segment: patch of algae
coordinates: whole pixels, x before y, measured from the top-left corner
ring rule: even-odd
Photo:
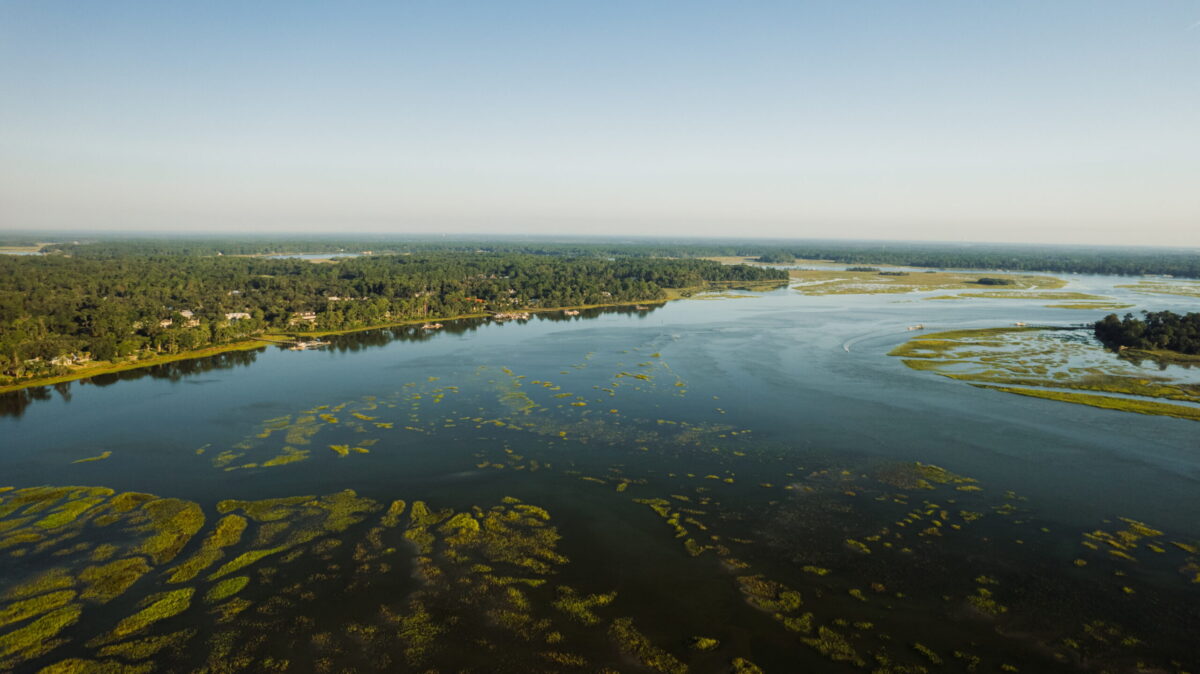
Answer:
[[[436,512],[431,511],[423,501],[415,501],[412,505],[409,516],[409,525],[403,536],[415,546],[420,554],[429,554],[436,538],[429,530],[430,527],[450,517],[453,511],[447,510]]]
[[[236,576],[221,581],[214,585],[206,594],[204,599],[206,603],[213,604],[218,603],[233,596],[246,587],[250,580],[248,576]]]
[[[114,561],[108,564],[97,566],[89,566],[80,573],[79,578],[86,586],[80,597],[100,603],[106,603],[121,595],[140,578],[150,571],[150,566],[143,557],[138,556]]]
[[[865,666],[865,662],[845,637],[837,632],[823,626],[818,629],[817,637],[801,639],[803,642],[834,661],[849,662],[859,667]]]
[[[0,670],[11,669],[17,664],[40,656],[63,644],[64,640],[54,638],[63,630],[77,622],[82,612],[81,604],[70,604],[45,614],[21,628],[0,635]]]
[[[764,670],[745,658],[735,658],[731,664],[733,674],[765,674]]]
[[[200,550],[187,560],[170,571],[169,583],[177,583],[189,581],[194,578],[202,571],[223,557],[224,553],[223,549],[239,542],[243,533],[247,526],[247,519],[232,513],[222,518],[214,529],[204,541]]]
[[[75,598],[76,594],[73,590],[62,590],[11,603],[0,612],[0,627],[5,627],[62,607],[70,602]]]
[[[689,670],[685,664],[669,653],[655,646],[639,631],[634,627],[632,618],[616,618],[611,624],[608,631],[610,638],[623,653],[635,659],[643,666],[653,671],[668,674],[684,674]]]
[[[142,610],[121,620],[113,630],[88,644],[94,646],[110,643],[138,633],[155,623],[178,615],[187,609],[195,592],[195,588],[189,587],[155,594],[144,599],[140,604]]]
[[[515,503],[506,508],[501,506],[466,517],[476,521],[472,525],[460,514],[448,519],[441,529],[451,534],[446,539],[448,549],[445,554],[453,560],[461,560],[468,553],[480,554],[493,562],[506,563],[537,574],[551,573],[552,565],[566,563],[567,559],[553,550],[560,538],[555,527],[545,526],[550,514],[537,506]],[[420,501],[413,503],[411,517],[413,524],[404,536],[419,544],[425,542],[424,538],[411,536],[411,532],[425,530],[431,521],[439,521],[448,515],[449,510],[436,514],[431,513]]]
[[[99,490],[99,495],[69,501],[51,511],[48,515],[34,524],[34,526],[45,530],[57,529],[73,522],[86,512],[99,505],[105,501],[107,497],[112,495],[112,490]]]
[[[75,584],[75,580],[66,569],[54,568],[41,574],[24,583],[15,586],[5,592],[3,598],[9,600],[26,598],[52,591],[72,588]]]
[[[273,548],[254,550],[243,553],[221,567],[216,571],[206,578],[211,581],[219,579],[229,574],[240,570],[268,556],[284,551],[286,548],[281,546]]]
[[[153,636],[106,646],[98,651],[98,655],[105,657],[119,657],[127,659],[142,660],[153,656],[166,649],[173,650],[177,652],[197,634],[196,630],[190,628],[159,636]]]
[[[225,514],[240,510],[249,518],[258,522],[275,522],[286,520],[293,524],[286,539],[280,544],[269,548],[250,550],[239,555],[208,576],[208,580],[217,580],[271,555],[282,552],[325,535],[338,533],[364,520],[367,515],[381,507],[372,500],[359,497],[352,489],[336,493],[320,497],[305,496],[253,501],[228,500],[217,503],[218,512]]]
[[[118,661],[109,660],[99,661],[73,658],[55,663],[39,670],[38,674],[147,674],[154,670],[154,663],[130,664],[125,664]]]
[[[799,609],[803,604],[802,597],[800,593],[780,583],[767,579],[760,575],[738,577],[739,588],[746,599],[752,606],[769,613],[787,613]]]
[[[930,490],[935,489],[935,484],[942,485],[971,485],[978,481],[974,479],[958,475],[939,466],[917,462],[892,465],[880,471],[876,476],[879,481],[901,489],[921,489]]]
[[[148,517],[150,521],[141,529],[150,534],[139,549],[139,553],[148,555],[156,565],[171,561],[203,526],[206,519],[202,510],[196,503],[170,498],[153,500],[144,504],[141,509]]]
[[[310,455],[310,451],[298,449],[289,445],[285,445],[282,449],[280,454],[262,463],[263,467],[272,467],[294,463],[306,460]]]
[[[112,453],[111,451],[106,450],[99,455],[76,460],[71,463],[76,464],[105,460],[111,457]]]
[[[1112,557],[1129,561],[1136,561],[1135,553],[1144,539],[1151,539],[1151,546],[1155,540],[1163,536],[1164,532],[1153,528],[1142,522],[1129,518],[1121,517],[1120,521],[1126,524],[1125,528],[1111,533],[1103,530],[1094,530],[1083,535],[1083,545],[1094,550],[1104,550]],[[1155,546],[1162,550],[1161,546]]]
[[[597,594],[582,596],[573,589],[567,586],[559,586],[557,589],[558,597],[553,603],[554,607],[563,612],[585,625],[595,625],[601,622],[600,618],[592,611],[593,608],[607,606],[616,598],[617,593]]]

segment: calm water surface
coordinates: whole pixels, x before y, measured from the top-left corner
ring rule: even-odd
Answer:
[[[408,328],[338,336],[327,351],[299,352],[270,348],[11,395],[0,401],[0,486],[87,485],[196,503],[205,525],[184,535],[173,559],[156,559],[139,541],[159,530],[136,509],[119,536],[118,506],[99,502],[67,525],[18,540],[10,533],[37,529],[16,506],[0,511],[0,571],[10,604],[37,575],[60,565],[72,579],[108,561],[96,546],[117,545],[113,558],[148,557],[151,568],[109,602],[70,597],[81,613],[58,631],[61,646],[0,654],[0,665],[32,672],[68,657],[177,671],[510,670],[724,671],[753,664],[767,671],[1187,671],[1199,661],[1192,636],[1200,623],[1195,545],[1200,537],[1200,450],[1196,422],[1115,412],[1003,394],[909,369],[886,352],[914,335],[904,328],[922,322],[928,330],[1094,321],[1106,312],[1051,309],[1027,300],[923,301],[920,294],[810,297],[785,289],[741,299],[679,301],[648,310],[611,310],[503,324],[458,322],[437,333]],[[223,501],[337,494],[349,489],[361,508],[342,523],[318,525],[318,506],[263,512]],[[1149,309],[1195,310],[1195,299],[1129,294],[1115,277],[1073,277],[1067,290],[1115,295]],[[223,516],[247,521],[245,534],[222,549],[205,542]],[[218,555],[188,581],[171,582],[171,569],[208,549]],[[183,588],[196,589],[165,612],[145,608]],[[222,574],[223,565],[254,549],[272,552]],[[211,589],[223,580],[244,577],[232,600]],[[408,508],[389,525],[385,508],[399,498]],[[483,534],[464,524],[442,508],[482,523]],[[517,503],[544,507],[549,520]],[[413,516],[418,500],[434,514]]]

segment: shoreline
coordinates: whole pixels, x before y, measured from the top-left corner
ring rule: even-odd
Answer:
[[[16,383],[0,386],[0,394],[9,393],[27,388],[52,385],[72,381],[160,365],[173,362],[207,357],[235,351],[246,351],[269,346],[272,342],[258,338],[221,345],[217,345],[180,353],[157,356],[147,359],[134,361],[106,362],[102,365],[86,366],[65,374],[32,379]],[[264,334],[263,338],[281,337],[280,334]]]
[[[482,318],[490,317],[490,313],[478,313],[451,316],[413,319],[339,330],[319,331],[293,331],[265,333],[258,338],[141,360],[82,367],[66,374],[32,379],[7,385],[0,386],[0,395],[28,388],[46,386],[99,376],[149,367],[184,360],[197,359],[234,351],[245,351],[266,347],[275,343],[271,339],[284,339],[288,337],[320,337],[434,322]],[[719,288],[725,288],[740,284],[758,285],[750,282],[740,281],[713,282],[700,286],[684,288],[664,288],[668,297],[658,299],[531,309],[520,309],[530,314],[589,309],[645,305],[660,305],[674,300],[687,299],[693,294]]]

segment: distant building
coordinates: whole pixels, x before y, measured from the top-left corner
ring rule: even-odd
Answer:
[[[251,314],[244,312],[230,312],[224,314],[226,320],[232,321],[236,320],[251,319]]]

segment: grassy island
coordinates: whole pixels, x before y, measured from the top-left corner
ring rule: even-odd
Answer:
[[[900,358],[911,369],[931,372],[993,390],[1116,410],[1200,420],[1200,406],[1167,402],[1200,403],[1200,384],[1178,380],[1159,373],[1151,373],[1086,338],[1079,329],[1025,327],[1002,327],[988,329],[951,331],[919,335],[894,349],[888,354]]]

